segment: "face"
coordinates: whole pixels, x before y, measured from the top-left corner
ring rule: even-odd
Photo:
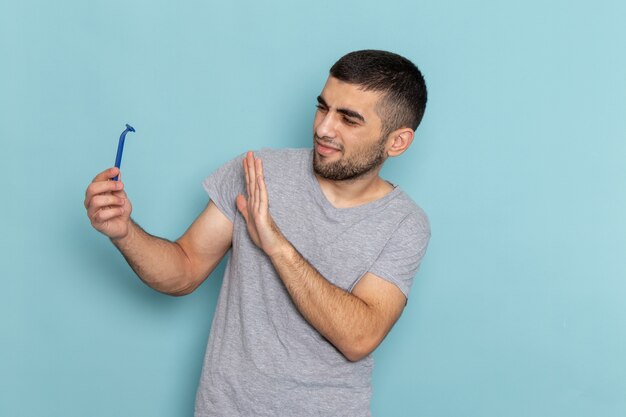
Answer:
[[[379,168],[387,157],[386,145],[386,138],[381,138],[382,122],[375,111],[375,107],[381,97],[380,93],[360,90],[358,86],[340,81],[330,76],[322,92],[318,98],[318,104],[314,122],[314,172],[324,178],[337,181],[356,179]]]

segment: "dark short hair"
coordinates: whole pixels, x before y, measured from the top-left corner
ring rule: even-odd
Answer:
[[[404,127],[408,127],[416,130],[421,121],[425,110],[427,99],[427,91],[424,79],[419,69],[410,60],[391,52],[376,50],[362,50],[348,53],[337,61],[330,69],[330,75],[341,81],[360,86],[363,90],[380,92],[384,95],[377,105],[377,112],[383,123],[383,133],[385,137],[394,130]]]

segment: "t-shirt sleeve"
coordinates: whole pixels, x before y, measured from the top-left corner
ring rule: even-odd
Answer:
[[[237,211],[236,204],[236,197],[240,194],[245,194],[245,174],[242,165],[244,154],[230,161],[219,168],[205,179],[202,184],[210,198],[222,213],[233,223]]]
[[[425,214],[420,211],[404,218],[386,244],[378,257],[368,271],[373,274],[394,284],[408,297],[413,279],[418,270],[423,257],[426,251],[430,236],[430,228],[428,220]]]

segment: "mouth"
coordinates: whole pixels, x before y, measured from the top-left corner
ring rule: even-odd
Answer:
[[[337,152],[341,152],[341,149],[331,146],[316,139],[315,142],[315,148],[317,152],[321,155],[328,156],[326,155],[331,155]]]

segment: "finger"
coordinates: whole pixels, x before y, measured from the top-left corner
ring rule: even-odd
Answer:
[[[255,212],[256,192],[256,174],[254,164],[254,155],[250,150],[246,155],[245,161],[246,165],[246,169],[248,173],[248,185],[247,183],[248,193],[247,199],[248,213],[253,216]]]
[[[103,171],[96,175],[92,181],[93,182],[101,181],[105,181],[113,178],[117,175],[119,175],[120,171],[118,167],[113,167]]]
[[[111,208],[101,209],[94,214],[91,218],[93,224],[95,225],[102,224],[110,220],[123,215],[124,211],[123,207],[113,207]]]
[[[248,198],[254,198],[254,195],[249,193],[254,193],[256,185],[256,175],[254,163],[254,156],[252,152],[247,152],[246,158],[249,180],[249,192]]]
[[[114,192],[123,190],[124,184],[120,181],[100,181],[96,182],[92,182],[87,188],[85,195],[85,200],[84,202],[85,208],[88,208],[90,204],[90,200],[95,196],[100,194]]]
[[[240,194],[240,195],[237,196],[236,201],[236,205],[238,209],[244,218],[247,224],[248,220],[247,202],[244,196]]]
[[[244,158],[242,162],[243,167],[245,175],[245,179],[246,191],[247,196],[250,196],[249,179],[249,175],[246,158]]]
[[[262,162],[259,158],[255,162],[256,177],[255,192],[256,199],[255,200],[255,209],[259,212],[262,208],[262,189],[260,184],[264,182],[263,177],[263,173]]]
[[[119,190],[121,191],[115,191],[111,193],[112,195],[125,199],[127,199],[127,195],[124,190]]]
[[[268,196],[265,182],[264,178],[263,165],[261,160],[259,160],[258,172],[259,174],[258,178],[259,190],[259,204],[261,210],[268,210]]]
[[[88,209],[88,214],[90,217],[98,211],[105,207],[114,206],[124,206],[126,199],[109,194],[107,195],[99,195],[90,200],[90,203]]]

